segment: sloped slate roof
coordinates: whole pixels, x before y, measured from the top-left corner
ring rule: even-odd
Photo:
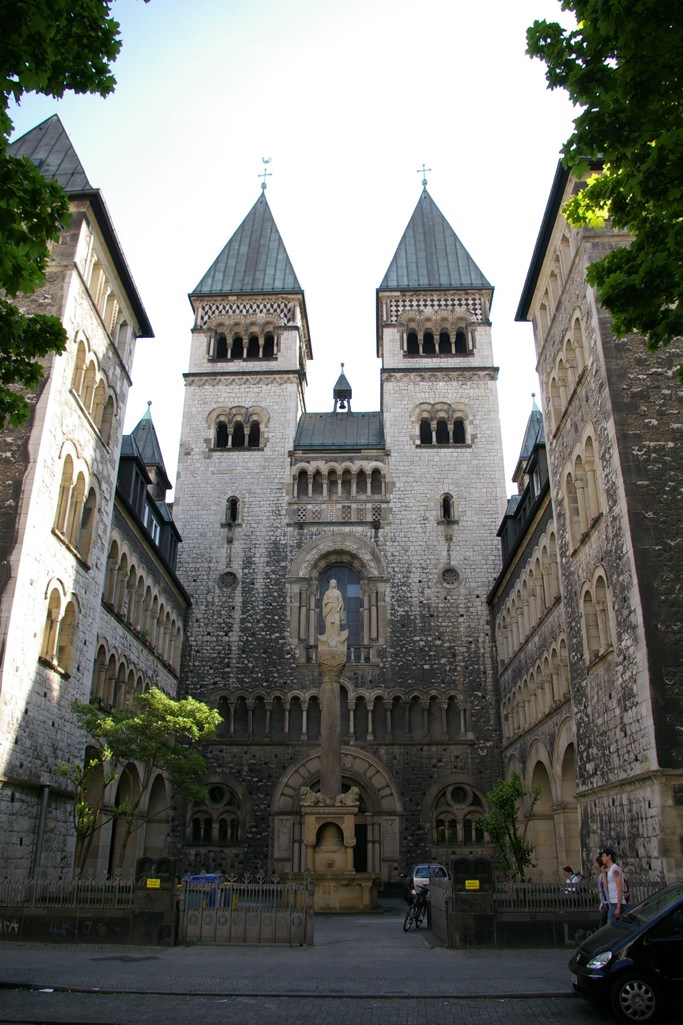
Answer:
[[[151,415],[150,405],[148,404],[148,409],[130,434],[146,466],[153,466],[160,468],[170,488],[171,486],[166,470],[158,439]]]
[[[53,115],[10,144],[8,148],[9,156],[17,158],[24,157],[31,160],[47,180],[57,182],[72,199],[83,198],[89,202],[99,225],[104,239],[139,323],[140,337],[154,337],[154,333],[133,279],[107,207],[100,189],[92,186],[76,153],[58,115]]]
[[[82,165],[58,116],[53,115],[9,145],[9,154],[14,157],[27,157],[34,163],[46,179],[57,182],[67,193],[80,192],[93,189]]]
[[[297,450],[341,450],[384,449],[385,445],[382,413],[378,412],[339,413],[304,413],[299,420],[293,448]]]
[[[414,290],[421,289],[492,289],[491,285],[477,266],[425,188],[381,284],[380,289]]]
[[[264,190],[240,226],[190,295],[210,295],[256,293],[289,293],[302,291],[267,202]]]
[[[536,445],[545,443],[543,417],[541,412],[534,401],[529,419],[527,425],[523,442],[518,460],[518,464],[527,460],[531,455]]]

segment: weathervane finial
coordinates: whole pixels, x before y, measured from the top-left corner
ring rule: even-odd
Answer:
[[[422,173],[422,185],[426,190],[427,183],[426,173],[431,171],[431,168],[426,168],[423,161],[422,169],[418,169],[416,173]]]
[[[271,161],[272,158],[268,157],[269,158],[261,157],[262,161],[264,165],[264,170],[257,176],[263,179],[261,185],[261,189],[265,191],[267,187],[266,177],[272,176],[272,173],[267,170],[267,166]]]

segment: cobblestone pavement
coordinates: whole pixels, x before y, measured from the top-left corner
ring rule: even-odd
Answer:
[[[414,998],[370,997],[362,998],[260,997],[144,996],[137,994],[94,994],[0,991],[0,1021],[14,1025],[55,1025],[62,1022],[71,1025],[200,1025],[334,1025],[548,1025],[601,1025],[614,1022],[609,1014],[574,996],[529,998],[460,998],[426,997]]]

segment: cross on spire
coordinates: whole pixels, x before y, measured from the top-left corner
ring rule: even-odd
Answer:
[[[432,168],[426,168],[424,162],[421,169],[417,169],[416,173],[422,173],[422,185],[425,189],[428,183],[426,176],[426,172],[431,172]]]
[[[261,184],[261,189],[264,190],[267,188],[267,183],[266,179],[268,176],[272,176],[272,172],[267,171],[267,166],[271,161],[272,158],[265,158],[261,157],[262,161],[264,165],[264,170],[257,176],[264,179]]]

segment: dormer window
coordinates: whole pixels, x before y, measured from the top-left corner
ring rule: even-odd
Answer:
[[[160,525],[153,515],[150,505],[146,504],[144,509],[143,518],[143,524],[151,536],[154,543],[158,545],[160,541]]]

